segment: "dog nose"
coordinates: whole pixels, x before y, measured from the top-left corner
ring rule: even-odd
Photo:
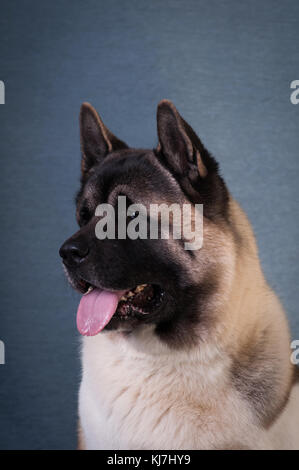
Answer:
[[[89,252],[89,246],[81,240],[73,240],[69,239],[60,247],[59,253],[65,264],[78,264],[84,260],[87,256]]]

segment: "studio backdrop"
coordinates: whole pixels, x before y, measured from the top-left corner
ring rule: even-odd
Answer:
[[[80,297],[67,284],[58,253],[60,245],[76,229],[74,197],[79,184],[80,160],[78,115],[82,101],[88,101],[95,106],[111,130],[133,147],[152,148],[157,144],[156,121],[156,104],[163,98],[170,98],[220,163],[221,172],[233,194],[247,212],[255,230],[266,277],[279,295],[288,315],[293,340],[299,338],[298,195],[299,104],[290,85],[299,78],[299,3],[295,0],[238,1],[170,0],[159,1],[115,0],[58,1],[50,2],[2,0],[0,10],[0,75],[2,100],[0,106],[1,204],[1,295],[0,340],[5,355],[0,366],[0,449],[71,449],[76,447],[77,397],[80,378],[79,341],[74,318]]]

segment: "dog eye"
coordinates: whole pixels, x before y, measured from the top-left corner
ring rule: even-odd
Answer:
[[[139,211],[130,211],[129,207],[132,205],[134,205],[133,204],[132,200],[126,195],[121,193],[117,196],[125,197],[126,201],[126,206],[129,210],[127,214],[127,220],[132,220],[136,218],[139,214]]]
[[[131,211],[133,212],[129,213],[127,217],[131,220],[135,219],[139,214],[139,211]]]

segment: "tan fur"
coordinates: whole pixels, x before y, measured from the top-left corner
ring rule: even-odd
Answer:
[[[83,338],[83,376],[80,390],[79,411],[85,446],[89,449],[224,449],[241,448],[260,449],[299,448],[299,385],[293,385],[293,367],[290,361],[290,342],[287,321],[278,299],[266,283],[260,265],[255,239],[246,216],[235,201],[230,199],[230,226],[219,227],[208,220],[204,220],[204,245],[197,253],[199,269],[193,268],[193,277],[199,281],[210,272],[215,273],[217,281],[217,292],[207,306],[198,328],[198,343],[190,349],[170,349],[154,335],[152,326],[143,327],[130,335],[118,332],[107,332],[94,337]],[[176,256],[184,256],[179,251]],[[80,448],[84,447],[81,440]]]
[[[80,423],[79,421],[78,428],[78,443],[77,450],[86,450],[82,428]]]

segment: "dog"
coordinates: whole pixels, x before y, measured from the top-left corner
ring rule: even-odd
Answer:
[[[157,110],[158,146],[153,150],[130,148],[107,128],[93,107],[87,103],[82,104],[80,115],[82,160],[81,167],[81,186],[76,199],[76,216],[80,229],[61,246],[60,253],[69,281],[74,288],[83,294],[77,314],[78,329],[83,334],[82,357],[82,379],[79,396],[79,449],[299,449],[299,384],[297,368],[290,361],[290,337],[286,315],[277,297],[266,282],[260,264],[256,241],[248,218],[230,194],[219,172],[218,164],[189,125],[169,100],[161,100]],[[108,203],[115,207],[120,194],[130,203],[140,203],[147,207],[152,203],[202,205],[203,209],[203,244],[199,250],[185,250],[181,239],[162,239],[96,238],[95,231],[97,222],[96,209],[99,204]]]

